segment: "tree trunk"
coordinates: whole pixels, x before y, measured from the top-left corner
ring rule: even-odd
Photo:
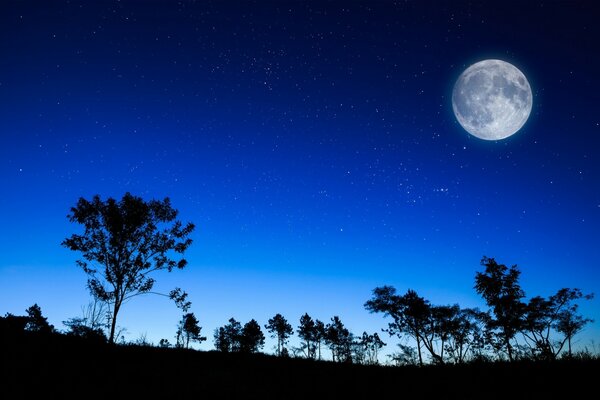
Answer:
[[[318,359],[321,360],[321,343],[319,340],[318,345]]]
[[[417,338],[417,345],[419,361],[420,366],[423,366],[423,362],[422,358],[421,347],[419,336],[417,334],[416,340]]]
[[[120,306],[118,301],[116,299],[115,303],[112,317],[110,334],[109,341],[110,344],[114,344],[114,337],[115,333],[117,316]]]
[[[512,362],[513,360],[512,350],[512,346],[510,345],[510,341],[508,337],[506,335],[505,340],[507,348],[508,355],[509,357],[509,361]]]

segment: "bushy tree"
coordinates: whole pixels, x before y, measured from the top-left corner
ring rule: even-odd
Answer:
[[[239,352],[242,348],[241,344],[242,340],[242,328],[241,323],[231,317],[226,325],[215,330],[214,337],[214,343],[217,350],[224,352]]]
[[[188,262],[181,256],[193,241],[189,237],[195,226],[190,223],[183,225],[177,218],[178,212],[172,207],[169,199],[146,201],[127,192],[120,201],[110,198],[105,201],[98,196],[94,196],[91,201],[81,198],[68,216],[70,220],[84,226],[84,234],[74,234],[61,243],[71,250],[81,252],[82,258],[76,262],[88,276],[88,287],[94,297],[111,305],[111,321],[109,342],[114,343],[117,318],[120,310],[125,301],[135,296],[151,292],[155,281],[151,273],[162,270],[183,269]],[[173,253],[181,255],[178,261],[172,257]]]
[[[431,306],[429,302],[420,296],[413,290],[409,290],[403,295],[398,295],[395,288],[390,286],[384,286],[373,289],[373,298],[365,303],[365,308],[371,312],[379,312],[392,318],[392,322],[388,323],[388,328],[386,331],[391,336],[396,335],[400,338],[407,336],[415,340],[417,344],[417,352],[420,365],[423,365],[422,347],[425,347],[430,353],[435,361],[439,361],[439,357],[436,353],[433,344],[434,337],[431,334],[435,332],[430,328],[431,314]]]
[[[241,351],[249,353],[255,353],[260,351],[264,346],[265,341],[265,337],[262,331],[260,326],[256,320],[252,319],[246,323],[242,329],[241,336]]]
[[[477,272],[475,279],[475,289],[483,298],[492,311],[493,317],[488,320],[488,329],[496,337],[494,343],[498,343],[498,348],[504,348],[510,361],[514,361],[514,347],[512,343],[516,335],[523,330],[523,317],[525,313],[525,305],[521,300],[526,296],[519,283],[520,272],[516,265],[509,267],[503,264],[498,264],[494,258],[483,257],[480,264],[485,267],[484,272]]]
[[[566,344],[568,344],[568,354],[572,355],[571,342],[573,335],[580,331],[590,320],[579,315],[577,301],[581,299],[591,299],[593,295],[584,295],[580,289],[563,288],[547,299],[540,296],[533,297],[526,305],[523,324],[523,334],[530,346],[533,357],[548,360],[555,360]]]
[[[41,309],[36,303],[26,310],[28,320],[25,329],[29,331],[41,333],[46,334],[54,332],[54,326],[49,324],[46,317],[43,316]]]
[[[177,331],[176,336],[176,346],[178,347],[189,348],[190,342],[196,342],[200,343],[208,338],[201,336],[201,328],[198,320],[193,313],[186,313],[179,322]]]
[[[270,332],[272,337],[277,339],[276,355],[281,356],[288,353],[285,346],[289,337],[293,334],[293,330],[292,326],[288,322],[282,315],[278,313],[273,318],[269,319],[268,324],[264,325],[268,332]]]
[[[452,307],[452,318],[447,321],[447,335],[444,348],[447,354],[448,360],[454,363],[462,363],[469,359],[477,358],[484,350],[486,346],[485,335],[484,330],[488,315],[476,309],[461,309],[457,304]]]
[[[333,361],[344,362],[352,362],[352,357],[353,335],[344,325],[338,316],[333,316],[329,324],[327,324],[325,332],[325,341],[331,351]]]
[[[73,317],[62,323],[69,328],[68,335],[84,338],[84,339],[99,342],[106,342],[107,340],[106,336],[104,332],[101,328],[93,328],[87,324],[87,320],[81,317]]]

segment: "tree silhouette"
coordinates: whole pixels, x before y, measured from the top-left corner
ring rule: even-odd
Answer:
[[[378,356],[379,350],[387,344],[382,341],[377,333],[371,334],[366,333],[368,332],[363,332],[363,333],[358,342],[357,341],[357,346],[359,350],[360,357],[357,357],[359,362],[374,365],[378,364]]]
[[[298,335],[303,342],[301,348],[305,354],[306,358],[315,359],[316,355],[316,342],[317,330],[315,325],[315,321],[310,317],[308,313],[306,313],[300,317],[300,324],[297,329]]]
[[[423,366],[423,359],[421,349],[424,346],[431,354],[435,361],[440,361],[440,357],[436,353],[433,347],[435,330],[430,329],[431,311],[431,306],[428,301],[421,297],[413,290],[408,290],[406,294],[401,296],[396,293],[396,288],[389,286],[384,286],[373,289],[373,298],[365,303],[365,308],[371,312],[381,312],[385,316],[389,316],[394,320],[388,324],[387,332],[391,336],[396,335],[401,339],[405,334],[416,341],[419,364]]]
[[[457,304],[452,307],[452,315],[445,326],[446,332],[446,343],[444,347],[450,361],[456,363],[461,363],[465,362],[469,354],[475,354],[479,355],[485,346],[485,339],[483,333],[483,327],[485,324],[487,314],[483,313],[477,309],[461,309]]]
[[[277,338],[277,355],[281,356],[288,353],[283,353],[286,349],[285,346],[289,337],[292,335],[293,331],[292,327],[282,315],[278,313],[272,318],[268,320],[268,324],[264,326],[271,335],[273,338]]]
[[[119,312],[124,302],[137,295],[151,292],[155,281],[150,275],[155,271],[164,270],[171,271],[175,268],[183,269],[188,262],[183,258],[176,260],[171,257],[172,252],[182,255],[192,242],[188,237],[195,227],[190,222],[184,226],[180,221],[176,220],[178,212],[171,207],[170,199],[166,198],[162,201],[152,200],[147,202],[127,192],[120,201],[110,198],[104,201],[96,194],[91,201],[81,198],[68,216],[70,221],[83,225],[85,229],[83,235],[75,234],[61,242],[65,247],[82,253],[82,258],[76,262],[88,276],[88,287],[94,297],[111,305],[111,321],[109,342],[114,343],[116,323]]]
[[[531,351],[535,358],[550,360],[555,360],[567,342],[571,357],[571,338],[591,320],[577,314],[578,305],[574,302],[580,299],[591,299],[594,295],[585,295],[578,289],[563,288],[547,299],[540,296],[533,297],[526,306],[523,327],[523,335],[530,344]],[[554,339],[552,333],[562,334],[563,338]]]
[[[199,322],[193,313],[186,313],[179,322],[177,331],[176,336],[176,347],[189,348],[190,342],[201,342],[206,340],[207,338],[201,335],[201,327],[199,326]]]
[[[523,326],[523,316],[525,312],[525,305],[520,301],[525,295],[519,284],[520,272],[515,265],[508,267],[503,264],[498,264],[495,260],[484,256],[480,264],[485,267],[485,272],[476,272],[475,283],[475,291],[481,295],[491,309],[494,317],[488,320],[488,327],[491,333],[496,336],[498,342],[504,347],[510,361],[514,361],[514,350],[511,342]]]
[[[568,307],[559,313],[555,326],[555,328],[559,333],[563,334],[568,344],[568,356],[572,358],[572,339],[574,335],[578,333],[589,323],[593,322],[593,320],[582,316],[578,313],[578,304],[573,304]],[[587,295],[587,299],[591,299],[593,295]]]
[[[242,324],[233,318],[229,318],[228,324],[215,330],[214,337],[214,342],[216,349],[222,352],[237,352],[241,351],[242,333]]]
[[[344,325],[338,316],[331,317],[331,323],[327,324],[326,329],[325,340],[331,351],[333,361],[344,362],[352,362],[352,353],[353,335]]]
[[[52,333],[54,331],[54,327],[47,322],[47,318],[43,317],[41,309],[36,303],[26,310],[28,321],[25,327],[25,329],[29,331],[36,332],[44,334]]]
[[[260,326],[256,320],[252,319],[245,324],[242,330],[241,335],[241,348],[243,352],[251,353],[255,353],[259,351],[264,347],[265,337],[262,331]]]
[[[318,360],[321,360],[321,346],[325,340],[326,332],[326,327],[324,323],[318,319],[315,322],[314,331],[314,335],[313,339],[315,348],[317,353]]]

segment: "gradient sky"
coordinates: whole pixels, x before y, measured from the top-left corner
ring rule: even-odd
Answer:
[[[60,246],[61,240],[80,230],[65,217],[80,196],[120,197],[127,191],[146,199],[170,197],[182,220],[197,224],[186,270],[157,275],[157,290],[167,292],[176,285],[186,289],[208,340],[199,348],[212,349],[212,331],[232,317],[244,322],[254,317],[262,324],[279,311],[296,326],[302,312],[327,321],[335,314],[355,333],[380,331],[388,321],[363,309],[375,286],[390,284],[402,292],[411,287],[436,304],[484,305],[472,288],[482,255],[519,266],[527,296],[552,294],[563,286],[599,294],[600,276],[597,253],[600,240],[600,85],[599,12],[584,2],[330,2],[209,2],[139,1],[53,2],[1,1],[0,14],[0,313],[20,314],[36,301],[55,326],[76,315],[88,300],[85,274],[74,265],[78,255]],[[525,73],[533,90],[533,112],[518,134],[497,143],[471,137],[454,119],[450,98],[454,83],[465,67],[488,57],[511,62]],[[146,333],[149,340],[172,339],[180,313],[170,301],[157,295],[134,299],[123,308],[119,324],[128,329],[128,341]],[[598,299],[582,305],[583,313],[600,322]],[[598,321],[581,336],[582,345],[600,337]]]

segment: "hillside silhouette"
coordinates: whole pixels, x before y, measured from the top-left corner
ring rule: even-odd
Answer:
[[[261,354],[209,352],[130,345],[111,345],[53,333],[27,332],[23,335],[2,338],[1,394],[3,398],[17,398],[25,394],[49,398],[94,398],[97,393],[114,392],[114,397],[153,398],[175,398],[179,396],[189,396],[225,398],[379,398],[390,396],[397,398],[456,398],[464,399],[495,398],[555,398],[560,395],[570,398],[584,398],[600,365],[598,358],[561,360],[556,362],[477,362],[459,365],[431,365],[423,367],[395,367],[371,366],[310,360],[299,358],[285,358]]]
[[[355,335],[336,314],[328,321],[314,320],[308,312],[293,321],[278,313],[266,321],[251,320],[244,323],[231,317],[226,325],[215,329],[213,336],[214,351],[196,351],[191,346],[207,340],[185,291],[178,287],[166,294],[183,314],[174,331],[174,343],[163,337],[155,347],[144,339],[128,343],[119,335],[118,312],[129,298],[152,291],[155,271],[181,269],[188,263],[182,255],[192,242],[188,237],[195,225],[177,220],[178,213],[168,199],[145,201],[128,193],[120,201],[95,197],[90,201],[81,198],[68,217],[84,227],[84,232],[67,238],[62,245],[83,255],[76,263],[88,276],[87,284],[92,300],[82,315],[64,320],[64,331],[50,324],[37,303],[20,315],[7,314],[0,318],[0,341],[2,392],[3,398],[14,398],[26,393],[47,397],[94,397],[97,388],[114,392],[110,397],[136,397],[214,396],[220,398],[376,398],[381,396],[440,398],[537,398],[562,394],[571,398],[580,397],[600,365],[600,358],[591,351],[573,349],[573,338],[592,321],[579,313],[579,303],[594,297],[576,288],[562,288],[549,297],[535,296],[528,298],[520,283],[520,271],[516,265],[508,267],[487,256],[481,259],[482,271],[476,272],[474,288],[489,309],[462,308],[459,304],[435,305],[411,289],[400,295],[393,286],[376,287],[364,305],[367,311],[380,314],[388,320],[387,336],[399,339],[400,343],[385,367],[378,354],[386,344],[378,332]],[[266,333],[276,340],[275,355],[263,354]],[[289,339],[295,335],[300,339],[300,347],[289,346]]]

